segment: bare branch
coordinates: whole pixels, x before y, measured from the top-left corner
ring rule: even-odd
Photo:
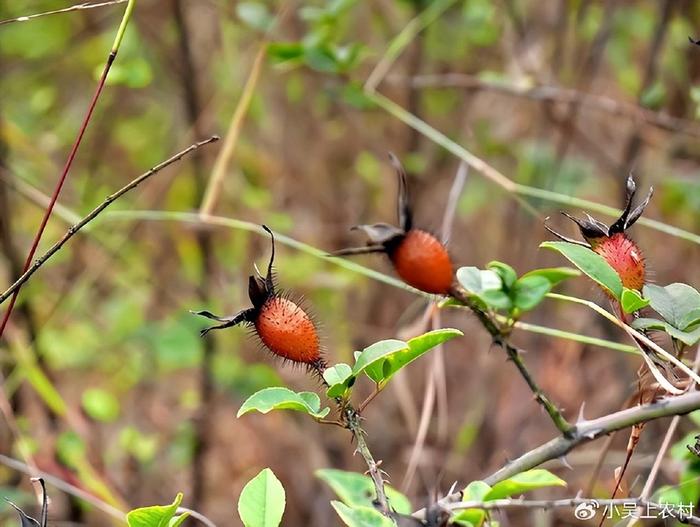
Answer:
[[[694,391],[679,396],[663,398],[656,402],[638,406],[610,414],[597,419],[580,421],[576,424],[568,437],[558,437],[522,455],[518,458],[510,462],[484,480],[487,484],[491,485],[524,471],[534,468],[548,461],[560,458],[579,445],[592,441],[613,432],[637,424],[669,416],[684,415],[693,411],[700,409],[700,392]],[[461,493],[453,493],[439,501],[437,506],[446,506],[461,499]],[[425,516],[425,509],[415,512],[414,516],[419,518]]]
[[[194,144],[157,165],[105,199],[102,203],[80,221],[72,226],[62,238],[57,242],[43,255],[35,261],[33,265],[28,268],[25,273],[21,276],[4,292],[0,296],[0,305],[24,284],[35,272],[69,240],[86,225],[96,217],[113,202],[131,190],[135,188],[144,181],[168,166],[178,161],[188,154],[205,145],[219,140],[218,136],[213,136],[208,139]]]
[[[700,128],[693,121],[650,110],[633,103],[617,100],[607,96],[592,94],[556,86],[541,85],[535,86],[520,84],[488,81],[472,75],[457,73],[421,75],[410,78],[391,76],[386,80],[394,84],[407,84],[415,89],[434,88],[461,88],[469,90],[480,90],[493,92],[512,97],[520,97],[538,101],[554,102],[570,105],[578,105],[616,116],[627,117],[636,122],[647,124],[666,131],[682,133],[694,137],[700,137]]]
[[[45,12],[22,16],[14,18],[2,20],[0,21],[0,25],[18,22],[24,22],[50,15],[67,13],[73,11],[86,10],[96,8],[105,7],[127,2],[129,0],[109,0],[104,2],[92,3],[86,2],[78,4],[65,8]]]

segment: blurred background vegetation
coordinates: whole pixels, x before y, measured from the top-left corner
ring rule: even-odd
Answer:
[[[213,133],[226,134],[235,111],[245,116],[213,215],[260,224],[327,252],[358,242],[347,227],[364,221],[394,221],[396,182],[385,153],[393,150],[407,166],[418,225],[438,231],[459,159],[395,118],[363,93],[362,85],[399,33],[421,12],[426,26],[407,45],[376,89],[519,183],[619,207],[627,173],[633,170],[643,190],[652,184],[657,191],[645,216],[694,232],[700,228],[700,126],[695,122],[700,106],[700,49],[687,40],[699,36],[700,6],[692,1],[377,0],[238,2],[222,0],[141,0],[42,245],[45,249],[108,194],[174,152]],[[221,142],[168,169],[118,203],[64,249],[25,286],[0,349],[4,394],[0,453],[44,470],[118,507],[170,502],[177,491],[185,492],[185,503],[224,525],[236,525],[235,502],[244,483],[268,465],[287,488],[286,525],[336,525],[329,492],[312,472],[324,466],[363,471],[346,433],[291,413],[234,417],[243,399],[255,390],[284,382],[296,389],[319,389],[302,371],[276,363],[239,329],[199,339],[200,322],[187,309],[233,312],[247,305],[247,275],[269,257],[269,240],[236,224],[203,227],[185,216],[140,211],[197,212],[220,149]],[[554,436],[555,430],[512,366],[473,319],[447,311],[441,324],[462,329],[467,336],[446,345],[443,367],[413,366],[365,414],[370,444],[396,486],[407,492],[417,509],[453,483],[479,479],[518,454]],[[125,4],[0,25],[0,283],[9,284],[18,273],[99,75]],[[281,245],[277,258],[279,284],[306,296],[322,327],[329,361],[349,361],[352,352],[374,341],[409,334],[426,301],[309,253]],[[559,257],[539,251],[545,215],[566,231],[553,202],[527,197],[537,216],[472,169],[462,193],[448,248],[458,264],[482,266],[494,258],[512,264],[520,274],[536,266],[561,265]],[[515,336],[541,385],[573,420],[583,400],[587,418],[618,410],[633,392],[639,360],[630,354],[519,330]],[[658,283],[700,283],[698,244],[639,226],[634,231]],[[525,318],[527,322],[622,342],[625,336],[582,307],[549,301]],[[107,524],[105,513],[53,489],[52,517],[93,525]],[[601,447],[597,442],[570,455],[573,471],[552,464],[574,491],[587,485]],[[404,478],[415,443],[426,389],[436,370],[438,391],[433,415],[413,478]],[[648,424],[628,475],[630,484],[651,465],[666,422]],[[24,475],[0,466],[0,493],[25,506],[33,501]],[[619,434],[593,492],[602,497],[611,493],[614,467],[621,465],[628,435]],[[70,1],[0,2],[0,20],[70,6]],[[661,476],[666,485],[695,480],[700,469],[687,466],[682,445]],[[569,293],[605,301],[588,282],[579,279],[565,286]],[[357,262],[390,274],[380,257],[361,257]],[[550,511],[549,525],[567,525],[571,513]],[[253,92],[249,107],[240,106],[246,83]],[[17,525],[11,509],[1,508],[7,525]],[[691,433],[699,426],[684,418],[681,431]]]

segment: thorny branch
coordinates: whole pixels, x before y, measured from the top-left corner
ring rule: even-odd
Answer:
[[[523,361],[519,350],[508,342],[507,335],[491,317],[479,306],[473,300],[466,291],[455,285],[450,292],[453,298],[471,309],[491,336],[494,343],[500,346],[505,351],[509,358],[516,366],[521,375],[528,385],[538,403],[544,408],[559,431],[566,437],[570,436],[573,427],[563,416],[559,410],[550,400],[536,382]]]
[[[356,410],[351,406],[347,404],[342,411],[343,419],[347,427],[351,432],[357,444],[357,451],[363,458],[368,467],[369,474],[374,484],[376,493],[376,503],[380,511],[385,515],[389,515],[391,511],[385,491],[383,476],[378,464],[374,459],[365,440],[364,433],[360,423],[360,416]]]
[[[548,461],[563,458],[568,452],[582,444],[592,441],[610,433],[637,424],[665,417],[685,414],[700,409],[700,392],[694,391],[678,396],[663,398],[656,402],[638,406],[591,420],[582,420],[576,423],[572,429],[569,437],[561,436],[551,440],[528,452],[507,464],[484,480],[487,484],[492,485],[519,473],[536,467]],[[433,507],[443,508],[462,499],[461,491],[449,495],[437,502]],[[424,518],[427,510],[423,509],[414,513],[414,517]]]
[[[70,227],[64,236],[58,241],[43,255],[39,258],[5,291],[0,296],[0,305],[21,287],[42,266],[67,242],[78,232],[90,222],[93,220],[112,203],[131,190],[135,188],[147,179],[156,174],[168,166],[178,161],[195,150],[207,144],[218,141],[218,136],[213,136],[208,139],[194,144],[155,166],[120,189],[108,197],[98,206],[86,216],[77,223]]]
[[[389,77],[389,81],[395,84],[408,83],[413,89],[436,88],[461,88],[467,90],[478,90],[494,92],[507,96],[525,98],[537,101],[559,103],[571,106],[578,105],[616,116],[625,117],[639,123],[644,123],[669,132],[681,133],[694,137],[700,137],[700,129],[693,121],[650,110],[633,103],[617,100],[609,97],[556,86],[538,85],[538,86],[498,83],[482,79],[472,75],[456,73],[419,75],[411,78]]]

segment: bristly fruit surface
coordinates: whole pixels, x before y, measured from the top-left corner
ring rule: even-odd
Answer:
[[[587,214],[585,219],[579,219],[566,213],[562,213],[577,224],[585,241],[574,240],[558,233],[545,224],[546,229],[562,240],[589,248],[603,257],[606,261],[618,274],[624,287],[641,291],[645,283],[646,275],[646,266],[642,251],[626,232],[639,218],[648,204],[653,194],[652,187],[643,201],[636,207],[632,208],[633,200],[636,193],[636,184],[630,174],[626,183],[627,197],[625,207],[620,217],[610,227]]]
[[[363,230],[369,239],[367,246],[345,249],[334,252],[334,256],[352,255],[374,253],[385,253],[392,263],[396,272],[407,284],[427,293],[445,295],[449,293],[454,279],[454,268],[449,254],[443,243],[427,231],[413,227],[412,212],[409,201],[405,170],[394,155],[390,153],[390,159],[396,170],[399,182],[398,209],[399,227],[383,223],[355,226],[353,230]]]
[[[275,254],[274,235],[264,224],[263,227],[271,236],[272,249],[266,277],[262,277],[256,268],[254,275],[249,276],[249,297],[253,306],[229,317],[220,317],[207,311],[192,312],[223,323],[201,330],[202,337],[212,330],[222,329],[243,324],[253,327],[265,347],[273,354],[283,359],[310,367],[320,373],[325,367],[325,362],[322,357],[319,335],[313,320],[306,311],[295,302],[278,293],[275,288],[273,272],[272,268]]]
[[[272,296],[263,304],[254,322],[255,331],[267,348],[275,354],[291,361],[308,364],[312,364],[320,360],[320,344],[318,334],[312,320],[303,309],[289,299],[278,296]]]

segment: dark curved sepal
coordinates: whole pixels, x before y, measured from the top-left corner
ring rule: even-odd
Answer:
[[[544,222],[544,226],[546,230],[561,240],[570,243],[590,248],[590,244],[577,240],[573,239],[559,233],[549,226],[547,222],[551,218],[547,217]]]
[[[399,186],[398,195],[398,202],[397,211],[399,226],[406,232],[410,231],[413,224],[412,211],[410,205],[407,181],[407,176],[404,168],[398,158],[391,152],[389,152],[389,159],[397,174]]]
[[[609,230],[608,226],[588,215],[586,219],[579,219],[563,211],[562,214],[578,225],[579,229],[586,240],[599,238],[608,236]]]
[[[244,323],[253,323],[254,321],[257,310],[254,308],[248,308],[230,317],[222,317],[215,315],[208,311],[189,311],[193,314],[201,316],[224,323],[222,324],[202,329],[200,332],[200,336],[204,337],[209,331],[228,328]]]
[[[611,226],[609,230],[610,235],[623,232],[634,224],[639,218],[648,204],[653,194],[653,187],[651,187],[649,192],[646,197],[636,208],[632,209],[632,205],[636,192],[636,184],[631,173],[627,179],[626,188],[627,194],[625,207],[621,215]]]

